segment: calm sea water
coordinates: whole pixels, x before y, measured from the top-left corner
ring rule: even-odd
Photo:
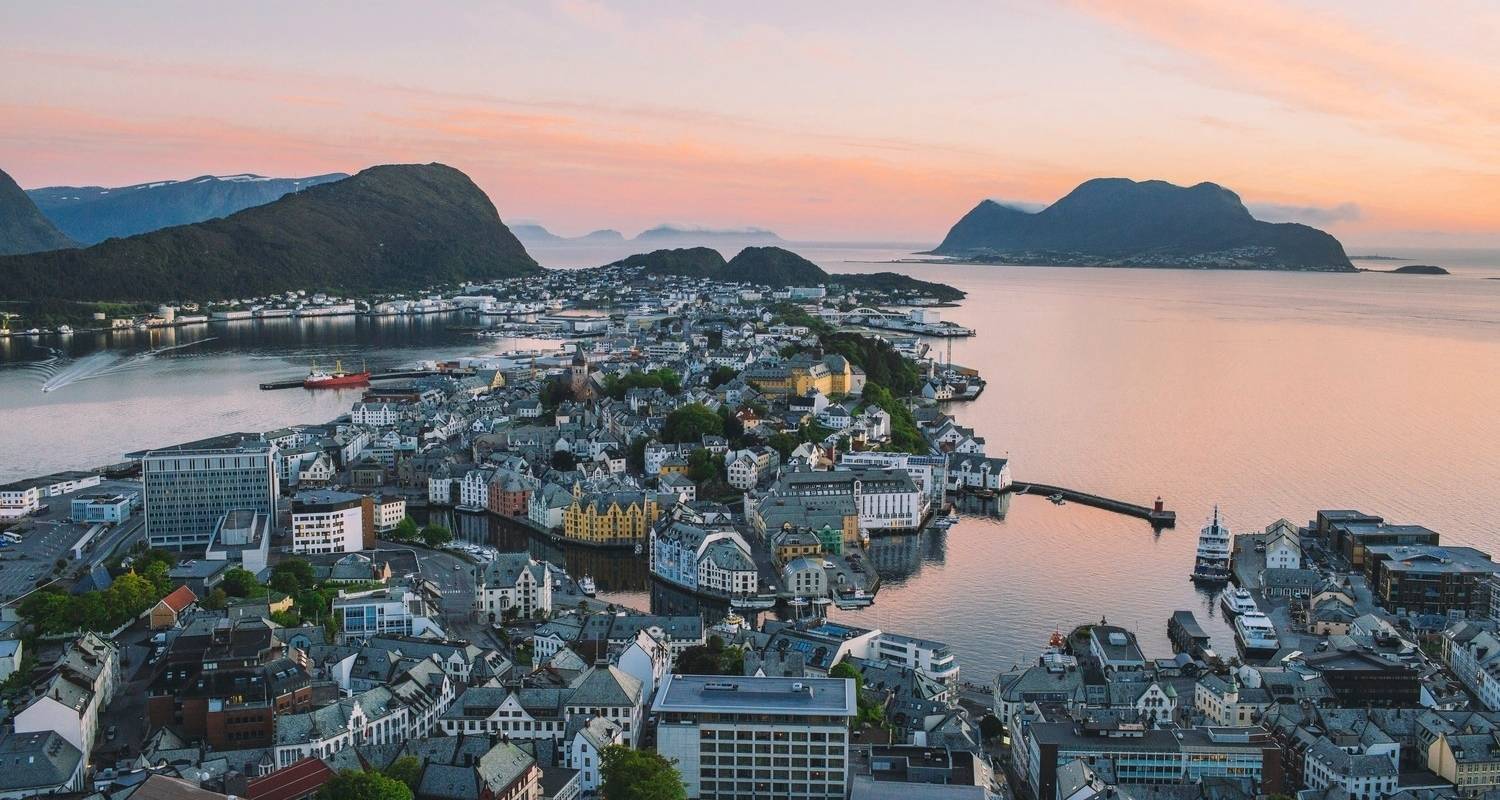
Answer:
[[[893,247],[803,249],[830,272],[897,270],[962,287],[970,298],[943,315],[980,333],[952,344],[952,361],[980,369],[990,384],[980,399],[951,409],[986,437],[991,454],[1008,456],[1017,479],[1062,484],[1144,504],[1160,494],[1179,517],[1178,529],[1155,533],[1143,522],[1072,504],[1058,507],[1040,498],[1016,497],[1002,517],[970,516],[948,531],[876,541],[874,556],[885,582],[874,606],[840,618],[949,641],[973,681],[1033,657],[1052,630],[1102,618],[1137,629],[1150,655],[1168,655],[1165,621],[1176,608],[1192,609],[1226,648],[1228,633],[1212,600],[1187,581],[1198,528],[1216,503],[1234,530],[1261,528],[1282,516],[1303,523],[1320,507],[1358,508],[1438,529],[1446,542],[1500,551],[1500,282],[1499,253],[1402,253],[1455,271],[1451,277],[993,267],[873,263],[905,255]],[[153,334],[151,341],[100,342],[80,336],[51,352],[29,343],[0,343],[0,481],[49,470],[106,463],[132,449],[230,431],[328,419],[346,411],[355,394],[258,391],[258,381],[299,374],[311,359],[367,359],[371,366],[392,366],[427,358],[489,352],[521,345],[464,338],[432,318],[415,323],[339,320]],[[651,588],[641,564],[537,543],[536,551],[595,577],[608,598],[663,610],[692,608],[692,600]],[[454,522],[467,537],[519,548],[529,540],[482,519]],[[556,267],[604,263],[618,254],[582,249],[536,255]]]

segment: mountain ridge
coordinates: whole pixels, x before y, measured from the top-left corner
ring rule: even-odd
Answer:
[[[986,199],[957,221],[933,253],[975,260],[1013,260],[1020,263],[1090,266],[1137,266],[1346,271],[1354,269],[1338,240],[1321,230],[1296,223],[1272,223],[1254,219],[1235,192],[1208,181],[1184,188],[1164,181],[1137,181],[1121,178],[1097,178],[1086,181],[1047,207],[1033,213]]]
[[[0,169],[0,256],[13,255],[76,247],[76,243],[60,230],[45,216],[26,192],[4,171]]]
[[[0,269],[8,278],[0,287],[0,298],[21,299],[120,300],[219,299],[300,289],[354,292],[394,292],[468,280],[491,280],[534,273],[542,270],[501,220],[489,198],[463,172],[441,164],[375,166],[342,180],[323,184],[224,217],[106,241],[85,249],[0,257]]]
[[[297,178],[273,178],[247,173],[223,176],[202,175],[184,180],[163,180],[118,187],[86,186],[51,186],[27,190],[27,194],[56,226],[75,241],[86,246],[111,238],[121,238],[170,227],[224,217],[242,210],[274,201],[287,194],[349,177],[346,173],[333,173]]]

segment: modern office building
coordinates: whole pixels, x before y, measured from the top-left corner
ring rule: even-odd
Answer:
[[[367,528],[373,541],[373,529],[367,507],[374,505],[364,495],[327,490],[298,492],[292,500],[291,526],[292,552],[300,554],[317,554],[357,552],[366,548]]]
[[[848,679],[668,675],[659,688],[652,708],[658,719],[657,751],[678,767],[690,798],[776,797],[781,798],[843,798],[847,796],[849,776],[848,724],[857,713],[854,683]]]
[[[180,550],[205,547],[224,513],[232,509],[246,509],[267,515],[274,523],[279,483],[276,470],[274,446],[264,441],[224,439],[192,443],[143,453],[142,460],[143,502],[147,536],[152,547]]]

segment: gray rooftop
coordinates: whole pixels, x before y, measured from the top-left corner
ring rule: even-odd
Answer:
[[[729,713],[782,714],[827,717],[849,717],[857,714],[853,681],[837,678],[811,678],[668,675],[660,688],[652,708],[655,713]]]

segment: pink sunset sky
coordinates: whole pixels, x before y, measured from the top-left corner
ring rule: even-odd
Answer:
[[[115,184],[243,172],[282,176],[356,170],[376,163],[441,161],[462,169],[489,193],[506,221],[536,221],[565,236],[610,226],[630,235],[658,223],[768,227],[791,239],[933,242],[982,197],[1045,204],[1095,175],[1221,183],[1237,191],[1259,216],[1324,226],[1351,245],[1500,246],[1500,5],[1476,0],[1428,4],[1363,0],[1221,2],[847,2],[663,3],[511,2],[6,3],[0,10],[0,166],[22,185]]]

